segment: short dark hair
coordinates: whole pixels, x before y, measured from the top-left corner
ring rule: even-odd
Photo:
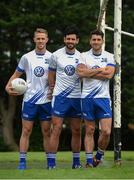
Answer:
[[[45,33],[48,37],[48,31],[46,29],[42,28],[36,28],[35,32],[34,33],[34,37],[36,33]]]
[[[76,25],[72,25],[67,27],[66,28],[64,31],[64,38],[66,35],[75,34],[76,34],[76,37],[79,38],[79,31]]]
[[[100,35],[102,38],[103,40],[104,34],[101,30],[95,29],[97,30],[93,30],[90,34],[90,39],[92,36],[93,35]]]

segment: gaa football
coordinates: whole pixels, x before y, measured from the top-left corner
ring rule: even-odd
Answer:
[[[12,87],[14,90],[14,92],[16,92],[20,94],[20,95],[24,94],[27,88],[27,84],[25,80],[21,78],[16,78],[11,81]]]

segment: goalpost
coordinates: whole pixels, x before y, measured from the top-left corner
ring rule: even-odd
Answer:
[[[116,64],[116,71],[114,79],[114,89],[113,106],[114,106],[113,110],[114,128],[114,159],[115,163],[120,165],[121,163],[121,11],[122,13],[121,4],[122,4],[121,0],[115,0],[114,11],[114,56]],[[108,0],[100,0],[100,11],[97,24],[97,28],[102,30],[104,33],[105,36],[105,27],[106,29],[105,20],[106,9],[108,2]]]
[[[114,159],[116,164],[120,165],[121,163],[121,33],[122,15],[122,0],[115,0],[114,5],[114,56],[116,64],[116,72],[114,78],[114,94],[113,101],[114,109],[113,113],[114,123]]]
[[[112,31],[114,31],[114,56],[116,64],[116,72],[114,78],[114,85],[113,96],[114,94],[113,101],[113,110],[114,128],[114,160],[117,165],[121,165],[121,34],[123,34],[129,36],[134,37],[134,34],[126,32],[121,30],[122,18],[122,0],[114,0],[114,28],[108,27],[105,23],[105,17],[106,9],[108,2],[108,0],[100,0],[100,11],[97,24],[97,28],[102,30],[104,33],[105,35],[105,29]]]
[[[121,163],[121,20],[122,4],[121,0],[115,0],[114,5],[114,56],[116,64],[116,72],[114,78],[114,90],[113,96],[114,94],[113,101],[113,106],[114,106],[113,110],[114,128],[114,159],[115,163],[120,165]],[[106,9],[108,2],[108,0],[100,0],[100,11],[97,24],[97,28],[102,30],[104,33],[105,36],[105,28],[106,30],[105,19]]]

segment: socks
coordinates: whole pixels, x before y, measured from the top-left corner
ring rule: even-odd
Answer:
[[[19,157],[20,155],[20,163],[26,163],[26,152],[20,152]]]
[[[92,152],[90,153],[86,153],[86,163],[89,164],[93,164],[93,153]]]
[[[56,165],[56,153],[46,153],[47,161],[47,166],[50,167],[55,167]]]
[[[80,153],[78,152],[73,152],[73,165],[80,165]]]
[[[98,147],[97,153],[96,154],[96,158],[97,160],[101,160],[104,156],[104,150],[103,150]]]

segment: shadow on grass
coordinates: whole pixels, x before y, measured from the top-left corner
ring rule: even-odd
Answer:
[[[46,165],[46,161],[43,161],[36,160],[32,161],[27,161],[27,169],[46,169],[47,163]],[[0,161],[0,169],[17,169],[18,163],[18,161]],[[67,162],[63,161],[57,161],[57,168],[60,169],[58,168],[63,169],[71,169],[72,164],[70,162],[66,161]],[[110,168],[115,167],[115,165],[113,161],[105,161],[104,159],[104,162],[98,166],[101,167]],[[129,165],[127,166],[132,166],[134,165],[134,161],[130,160],[132,161],[128,161],[124,160],[126,161],[122,161],[121,167],[125,166]],[[85,162],[82,162],[82,165],[84,169],[85,167]]]

